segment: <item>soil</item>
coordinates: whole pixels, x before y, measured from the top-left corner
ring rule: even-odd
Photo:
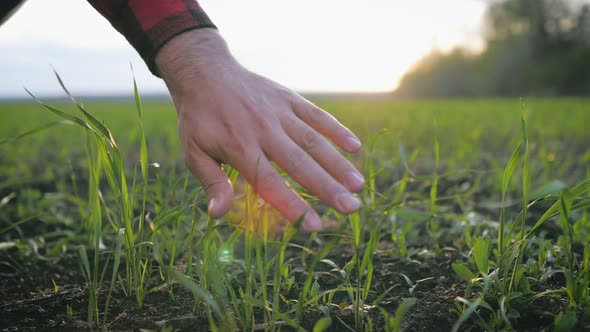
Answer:
[[[53,261],[10,254],[10,250],[0,255],[0,310],[0,327],[2,331],[65,330],[90,330],[87,321],[88,298],[86,281],[82,278],[78,257],[74,254],[65,255]],[[458,286],[460,282],[451,268],[451,263],[457,259],[451,251],[419,261],[394,259],[385,250],[375,256],[376,271],[373,283],[374,293],[379,294],[397,284],[378,305],[393,314],[403,299],[415,296],[417,301],[404,320],[404,329],[409,331],[450,330],[456,319],[450,312],[455,297],[462,295],[463,290]],[[192,293],[178,285],[166,285],[157,280],[152,280],[148,289],[160,285],[159,289],[148,294],[143,307],[139,309],[133,297],[127,297],[118,286],[114,288],[108,316],[107,330],[117,331],[146,329],[159,330],[164,326],[183,331],[208,331],[208,321],[203,310],[196,310]],[[330,309],[334,321],[329,331],[344,331],[345,325],[354,326],[354,316],[351,308],[334,306]],[[311,331],[315,322],[324,315],[319,312],[308,311],[304,313],[303,327]],[[317,279],[321,289],[329,289],[337,285],[337,278],[326,273]],[[370,308],[368,314],[377,330],[384,328],[382,314],[378,309]],[[344,249],[340,255],[325,257],[339,265],[350,259],[350,254]],[[402,274],[414,281],[425,279],[413,291],[412,296]],[[107,289],[102,289],[98,298],[104,301]],[[333,303],[341,303],[340,299],[336,296]],[[67,307],[73,311],[68,316]],[[291,330],[287,327],[281,328],[286,331]],[[102,309],[105,303],[99,303]]]
[[[88,288],[80,267],[80,259],[76,253],[63,253],[50,260],[33,252],[27,256],[14,247],[0,250],[0,331],[73,330],[91,330],[87,323]],[[454,311],[456,298],[465,294],[464,284],[451,267],[451,263],[466,259],[459,251],[454,249],[453,239],[442,236],[440,240],[441,252],[434,254],[417,254],[408,259],[400,259],[397,254],[391,254],[392,244],[386,241],[380,244],[374,258],[375,272],[373,277],[370,302],[388,291],[377,305],[393,316],[400,304],[407,298],[414,297],[418,300],[403,319],[402,327],[404,331],[450,331],[459,317]],[[139,308],[133,296],[127,296],[119,286],[114,287],[104,330],[113,331],[146,330],[161,331],[164,327],[182,331],[209,331],[209,322],[204,309],[195,306],[193,293],[177,284],[166,284],[160,279],[155,278],[149,281],[145,289],[155,289],[146,296],[143,307]],[[353,309],[345,303],[349,301],[346,293],[337,293],[333,300],[334,305],[329,307],[333,322],[328,331],[346,331],[355,326]],[[552,324],[553,317],[538,316],[540,311],[532,308],[529,312],[520,312],[518,330],[540,331]],[[319,265],[315,270],[326,272],[318,275],[317,282],[322,290],[333,289],[342,283],[337,273]],[[342,267],[352,258],[352,249],[345,244],[340,248],[333,249],[327,259]],[[367,306],[367,320],[371,319],[375,331],[384,331],[383,314],[378,308]],[[318,310],[307,310],[300,324],[307,330],[312,330],[315,323],[325,315]],[[99,308],[102,313],[109,286],[107,281],[99,291]],[[415,248],[428,248],[431,243],[429,239],[417,237],[409,246]],[[462,325],[462,330],[482,330],[472,320]],[[440,185],[451,194],[457,187],[442,181]],[[297,258],[301,251],[287,251],[287,258]],[[52,231],[45,229],[27,229],[32,233]],[[304,283],[305,277],[302,273],[296,280],[300,285]],[[242,283],[245,277],[238,275],[234,283]],[[536,306],[556,306],[549,303],[537,303]],[[284,331],[291,331],[290,327],[284,325],[279,328]],[[284,294],[289,298],[298,298],[298,294]],[[472,181],[474,179],[462,179],[453,183]],[[265,326],[260,323],[256,330],[264,330]],[[263,322],[262,314],[258,313],[259,322]],[[449,205],[448,210],[460,209]],[[429,188],[419,188],[427,193]],[[552,312],[559,312],[559,308],[555,308]],[[299,258],[291,262],[300,262]]]
[[[87,286],[80,269],[78,256],[68,253],[53,261],[10,254],[9,250],[0,254],[0,320],[0,331],[73,330],[90,330],[87,321],[87,309],[88,303]],[[465,295],[463,286],[450,264],[461,258],[456,251],[446,250],[440,254],[408,260],[401,260],[388,253],[388,244],[384,243],[375,257],[374,262],[376,266],[372,289],[377,297],[389,289],[389,293],[379,302],[379,306],[393,315],[401,302],[406,298],[415,297],[417,301],[407,314],[401,327],[405,331],[450,331],[458,316],[453,311],[455,297]],[[209,324],[204,311],[196,307],[192,293],[178,284],[166,285],[160,280],[151,280],[148,289],[158,288],[146,296],[143,308],[138,308],[134,297],[127,297],[118,286],[114,288],[105,329],[110,331],[149,330],[160,330],[165,327],[181,331],[209,331]],[[328,331],[347,331],[346,325],[354,327],[354,315],[351,307],[334,305],[330,309],[333,322]],[[542,317],[528,317],[522,312],[523,318],[522,330],[540,330],[540,325],[547,326],[552,322]],[[317,280],[321,289],[331,289],[339,284],[337,273],[325,271]],[[379,309],[368,307],[367,317],[371,317],[375,331],[384,330],[383,316]],[[308,330],[312,330],[315,322],[324,316],[320,311],[305,311],[302,326]],[[346,247],[337,254],[326,257],[341,267],[352,256]],[[99,291],[99,301],[105,299],[108,285]],[[404,277],[405,274],[414,284],[421,280],[413,290]],[[346,295],[342,294],[342,298],[335,297],[333,303],[344,303]],[[480,330],[469,323],[463,326],[467,330]],[[282,326],[281,330],[290,332],[289,326]],[[265,326],[261,324],[257,329],[263,331]],[[100,308],[104,308],[104,302],[99,302]],[[297,254],[289,251],[288,256]],[[298,282],[303,283],[303,277]]]
[[[88,288],[80,267],[80,259],[76,253],[62,253],[49,260],[43,251],[38,254],[33,251],[26,255],[16,247],[0,249],[0,331],[73,330],[91,330],[87,323],[88,299]],[[461,281],[451,266],[453,262],[466,260],[462,248],[458,248],[452,235],[443,232],[439,241],[441,252],[425,251],[403,259],[392,253],[392,242],[383,241],[374,257],[375,270],[368,304],[388,292],[379,302],[379,306],[393,316],[400,304],[407,298],[414,297],[418,300],[403,319],[402,331],[450,331],[458,318],[455,309],[455,298],[465,296],[465,282]],[[155,277],[147,282],[146,289],[155,289],[145,296],[143,307],[139,308],[133,296],[127,296],[120,287],[114,287],[104,330],[112,331],[147,330],[159,331],[165,328],[182,331],[209,331],[209,322],[204,309],[196,306],[192,292],[176,284],[167,284]],[[539,307],[555,314],[563,308],[563,303],[536,302],[532,304],[530,310],[521,312],[515,329],[521,331],[543,331],[553,323],[553,315],[542,316]],[[334,296],[333,303],[329,308],[333,322],[328,331],[348,331],[350,326],[354,327],[354,313],[348,302],[348,295],[342,292]],[[440,178],[439,189],[441,196],[450,196],[467,190],[470,184],[476,181],[472,175],[454,179]],[[325,266],[318,266],[316,270],[325,272],[318,275],[317,282],[322,290],[333,289],[342,283],[338,274]],[[349,246],[343,244],[338,248],[334,248],[326,258],[341,267],[351,260],[353,253]],[[366,313],[376,331],[384,330],[383,314],[378,308],[367,306]],[[489,197],[491,190],[481,189],[472,199],[472,209],[484,215],[497,215],[497,211],[490,211],[483,205],[479,205],[480,199],[478,195]],[[323,317],[325,313],[308,309],[300,323],[306,330],[312,330],[315,322]],[[30,235],[38,233],[47,233],[54,230],[42,228],[47,224],[31,222],[26,224],[23,230]],[[428,238],[412,238],[411,248],[430,248],[432,243]],[[99,306],[101,313],[105,306],[104,301],[109,288],[107,281],[99,291]],[[431,188],[426,185],[409,184],[413,192],[421,192],[426,196]],[[460,330],[477,331],[483,329],[472,321],[467,321]],[[291,263],[302,261],[298,257],[302,252],[294,250],[287,252],[287,259],[292,258]],[[450,204],[443,207],[451,213],[462,213],[463,207]],[[565,280],[550,280],[552,289],[560,288],[565,284]],[[42,192],[54,192],[53,184],[46,184],[50,188],[33,187]],[[518,212],[518,207],[509,207],[507,213],[515,216]],[[551,223],[545,223],[547,234],[551,234],[554,230]],[[297,282],[300,286],[305,280],[305,274],[297,275]],[[283,294],[288,298],[298,299],[297,288],[293,294]],[[238,285],[246,279],[238,274],[234,282]],[[281,331],[291,331],[291,327],[279,325]],[[441,218],[441,228],[451,227]],[[544,209],[539,211],[531,210],[530,214],[542,214]],[[256,330],[264,330],[265,326],[260,323]],[[262,314],[258,313],[259,322],[263,322]]]

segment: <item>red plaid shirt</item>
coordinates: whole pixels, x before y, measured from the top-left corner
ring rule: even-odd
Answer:
[[[171,39],[177,35],[189,30],[200,28],[216,28],[196,0],[87,0],[90,4],[104,16],[119,32],[123,34],[130,43],[139,53],[153,73],[158,76],[158,71],[154,60],[159,49]],[[21,3],[25,0],[0,0],[0,25]]]
[[[144,60],[153,74],[158,75],[158,71],[154,61],[158,50],[172,38],[186,31],[201,28],[216,28],[196,0],[88,0],[90,4],[106,18],[119,32],[123,34],[130,43],[138,52]]]

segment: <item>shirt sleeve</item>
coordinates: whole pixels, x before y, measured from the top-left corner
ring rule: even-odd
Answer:
[[[154,75],[159,76],[158,70],[155,64],[155,58],[158,51],[172,38],[186,31],[201,28],[216,28],[196,0],[88,0],[91,5],[99,12],[123,35],[138,52]]]
[[[0,25],[10,18],[12,14],[18,10],[18,9],[24,2],[24,0],[3,0],[1,1],[0,2]]]

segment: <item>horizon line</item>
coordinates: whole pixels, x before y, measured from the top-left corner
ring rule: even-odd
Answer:
[[[394,97],[394,90],[389,91],[295,91],[299,94],[305,97],[315,98],[344,97]],[[83,94],[74,94],[74,97],[87,100],[123,100],[134,99],[134,93],[117,93],[95,94],[81,93]],[[169,93],[155,92],[147,93],[140,93],[141,99],[154,100],[171,100]],[[0,102],[12,102],[34,101],[32,97],[28,95],[9,95],[7,96],[0,96]],[[70,97],[66,95],[46,94],[35,95],[38,99],[57,101],[66,101],[70,100]]]

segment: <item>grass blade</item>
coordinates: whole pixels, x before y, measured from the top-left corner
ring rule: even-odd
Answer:
[[[503,173],[501,193],[501,204],[500,219],[500,223],[498,231],[498,261],[504,252],[504,246],[505,224],[505,207],[506,195],[511,178],[517,166],[518,166],[519,154],[522,144],[520,143],[513,152],[505,168]]]

